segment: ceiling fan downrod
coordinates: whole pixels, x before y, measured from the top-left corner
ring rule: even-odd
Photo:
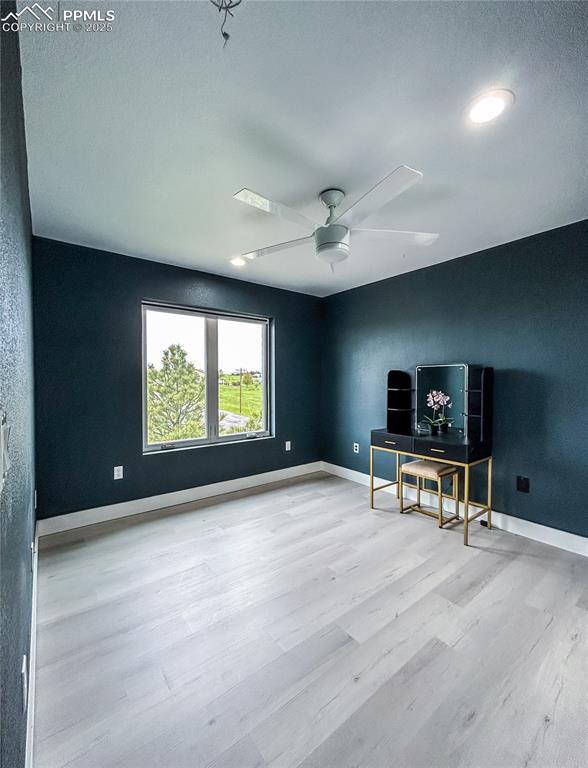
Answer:
[[[332,223],[335,219],[335,208],[339,206],[345,197],[345,193],[339,189],[327,189],[319,194],[319,198],[323,204],[329,211],[329,215],[325,223],[327,225]]]

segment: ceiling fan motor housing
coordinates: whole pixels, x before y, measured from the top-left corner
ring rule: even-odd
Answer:
[[[350,235],[348,227],[338,224],[332,224],[323,226],[317,228],[314,233],[317,257],[327,263],[336,263],[344,260],[349,256],[350,250]]]

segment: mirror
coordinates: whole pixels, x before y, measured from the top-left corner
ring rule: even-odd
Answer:
[[[415,426],[418,431],[423,433],[431,431],[431,422],[435,423],[440,430],[464,434],[465,426],[464,416],[467,373],[467,364],[432,365],[419,365],[416,369],[416,395]]]

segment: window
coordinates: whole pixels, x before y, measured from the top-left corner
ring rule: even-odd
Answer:
[[[155,451],[265,436],[269,435],[269,319],[238,316],[145,303],[143,307],[144,451]]]

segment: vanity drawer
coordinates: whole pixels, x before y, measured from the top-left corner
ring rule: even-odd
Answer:
[[[467,462],[467,446],[458,444],[444,443],[440,441],[435,441],[419,440],[415,442],[415,448],[414,452],[423,455],[429,456],[433,459],[444,459],[454,461]]]
[[[376,430],[371,432],[371,444],[374,446],[395,450],[411,452],[413,451],[413,437],[406,435],[398,435]]]

